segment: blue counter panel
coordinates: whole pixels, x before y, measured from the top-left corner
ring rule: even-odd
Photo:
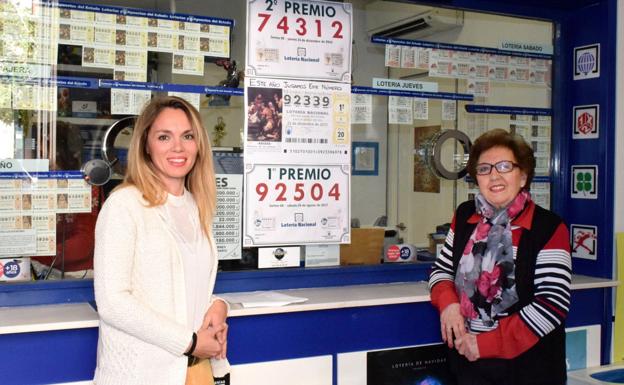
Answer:
[[[356,351],[436,342],[440,340],[437,311],[428,303],[422,303],[353,308],[256,316],[252,317],[233,317],[229,319],[228,356],[232,364],[239,364],[332,354],[342,352]]]
[[[0,335],[0,384],[7,385],[45,384],[92,380],[95,368],[97,339],[98,333],[97,328],[81,329]]]
[[[278,314],[244,317],[232,317],[227,321],[230,325],[228,355],[232,364],[238,364],[323,355],[354,351],[382,349],[392,347],[440,342],[439,317],[436,309],[428,302],[419,303],[366,307]],[[585,326],[602,323],[604,315],[604,289],[574,290],[572,297],[572,307],[566,322],[567,327]]]
[[[94,302],[93,281],[89,279],[87,280],[42,281],[0,285],[0,307],[41,305],[50,304],[63,303]]]
[[[239,271],[220,271],[217,275],[215,287],[215,293],[220,293],[265,290],[339,286],[399,282],[410,282],[427,280],[432,263],[388,263],[375,265],[341,266],[321,268],[297,268]],[[6,285],[0,285],[0,307],[38,305],[75,302],[94,302],[93,281],[88,279],[85,280],[49,281],[39,281]]]
[[[231,317],[228,321],[230,326],[228,356],[232,364],[240,364],[325,355],[333,355],[344,352],[361,351],[440,342],[439,319],[437,311],[429,302],[323,310],[238,317]],[[97,328],[0,335],[0,360],[3,369],[0,373],[0,385],[19,385],[59,383],[88,380],[92,379],[96,362]],[[572,307],[565,326],[569,327],[584,326],[596,324],[603,325],[605,306],[610,297],[605,295],[605,289],[573,290]]]
[[[427,280],[431,269],[432,263],[385,263],[387,264],[371,265],[342,266],[319,268],[296,268],[218,272],[214,292],[219,293],[266,290],[276,290],[298,288],[326,287],[399,282],[410,282]]]
[[[574,290],[572,293],[571,306],[566,323],[566,327],[573,327],[596,324],[602,324],[604,319],[605,305],[605,290],[611,290],[609,289],[589,289],[585,290]]]

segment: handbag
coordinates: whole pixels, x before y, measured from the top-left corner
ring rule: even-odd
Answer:
[[[186,380],[185,385],[214,385],[214,379],[211,364],[209,359],[202,359],[194,357],[189,357],[189,363],[186,374]]]

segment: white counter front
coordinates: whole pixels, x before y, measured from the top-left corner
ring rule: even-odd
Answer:
[[[244,308],[238,303],[231,304],[230,316],[235,317],[323,310],[354,307],[373,306],[425,302],[430,300],[426,282],[380,284],[280,290],[276,292],[293,296],[306,298],[306,302],[281,306]],[[0,308],[0,334],[5,334],[98,327],[98,314],[88,303],[69,303],[48,305]],[[618,281],[579,275],[573,275],[572,284],[572,290],[578,290],[614,287],[618,285]],[[229,294],[222,294],[226,299]],[[240,295],[246,293],[236,293]]]

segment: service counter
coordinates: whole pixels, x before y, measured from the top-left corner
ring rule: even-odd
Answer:
[[[277,290],[281,293],[307,298],[307,302],[276,307],[244,308],[239,304],[231,304],[228,356],[234,367],[231,385],[260,384],[360,385],[365,383],[367,351],[440,342],[438,314],[430,304],[426,282],[403,282]],[[94,370],[97,339],[97,313],[89,303],[70,303],[49,305],[0,308],[0,362],[13,370],[3,373],[2,384],[71,383],[90,380]],[[610,299],[610,289],[619,283],[612,280],[576,275],[573,278],[572,307],[567,323],[568,330],[587,329],[592,351],[600,351],[600,342],[606,304]],[[595,356],[592,365],[600,364]]]

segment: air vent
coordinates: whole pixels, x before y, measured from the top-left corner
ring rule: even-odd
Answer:
[[[408,5],[402,4],[407,8],[402,12],[396,12],[379,10],[375,12],[375,16],[368,19],[368,32],[369,36],[373,35],[391,38],[416,39],[431,35],[437,33],[449,31],[463,27],[464,21],[464,15],[463,11],[447,9],[429,9],[407,18],[403,16],[410,13]]]

